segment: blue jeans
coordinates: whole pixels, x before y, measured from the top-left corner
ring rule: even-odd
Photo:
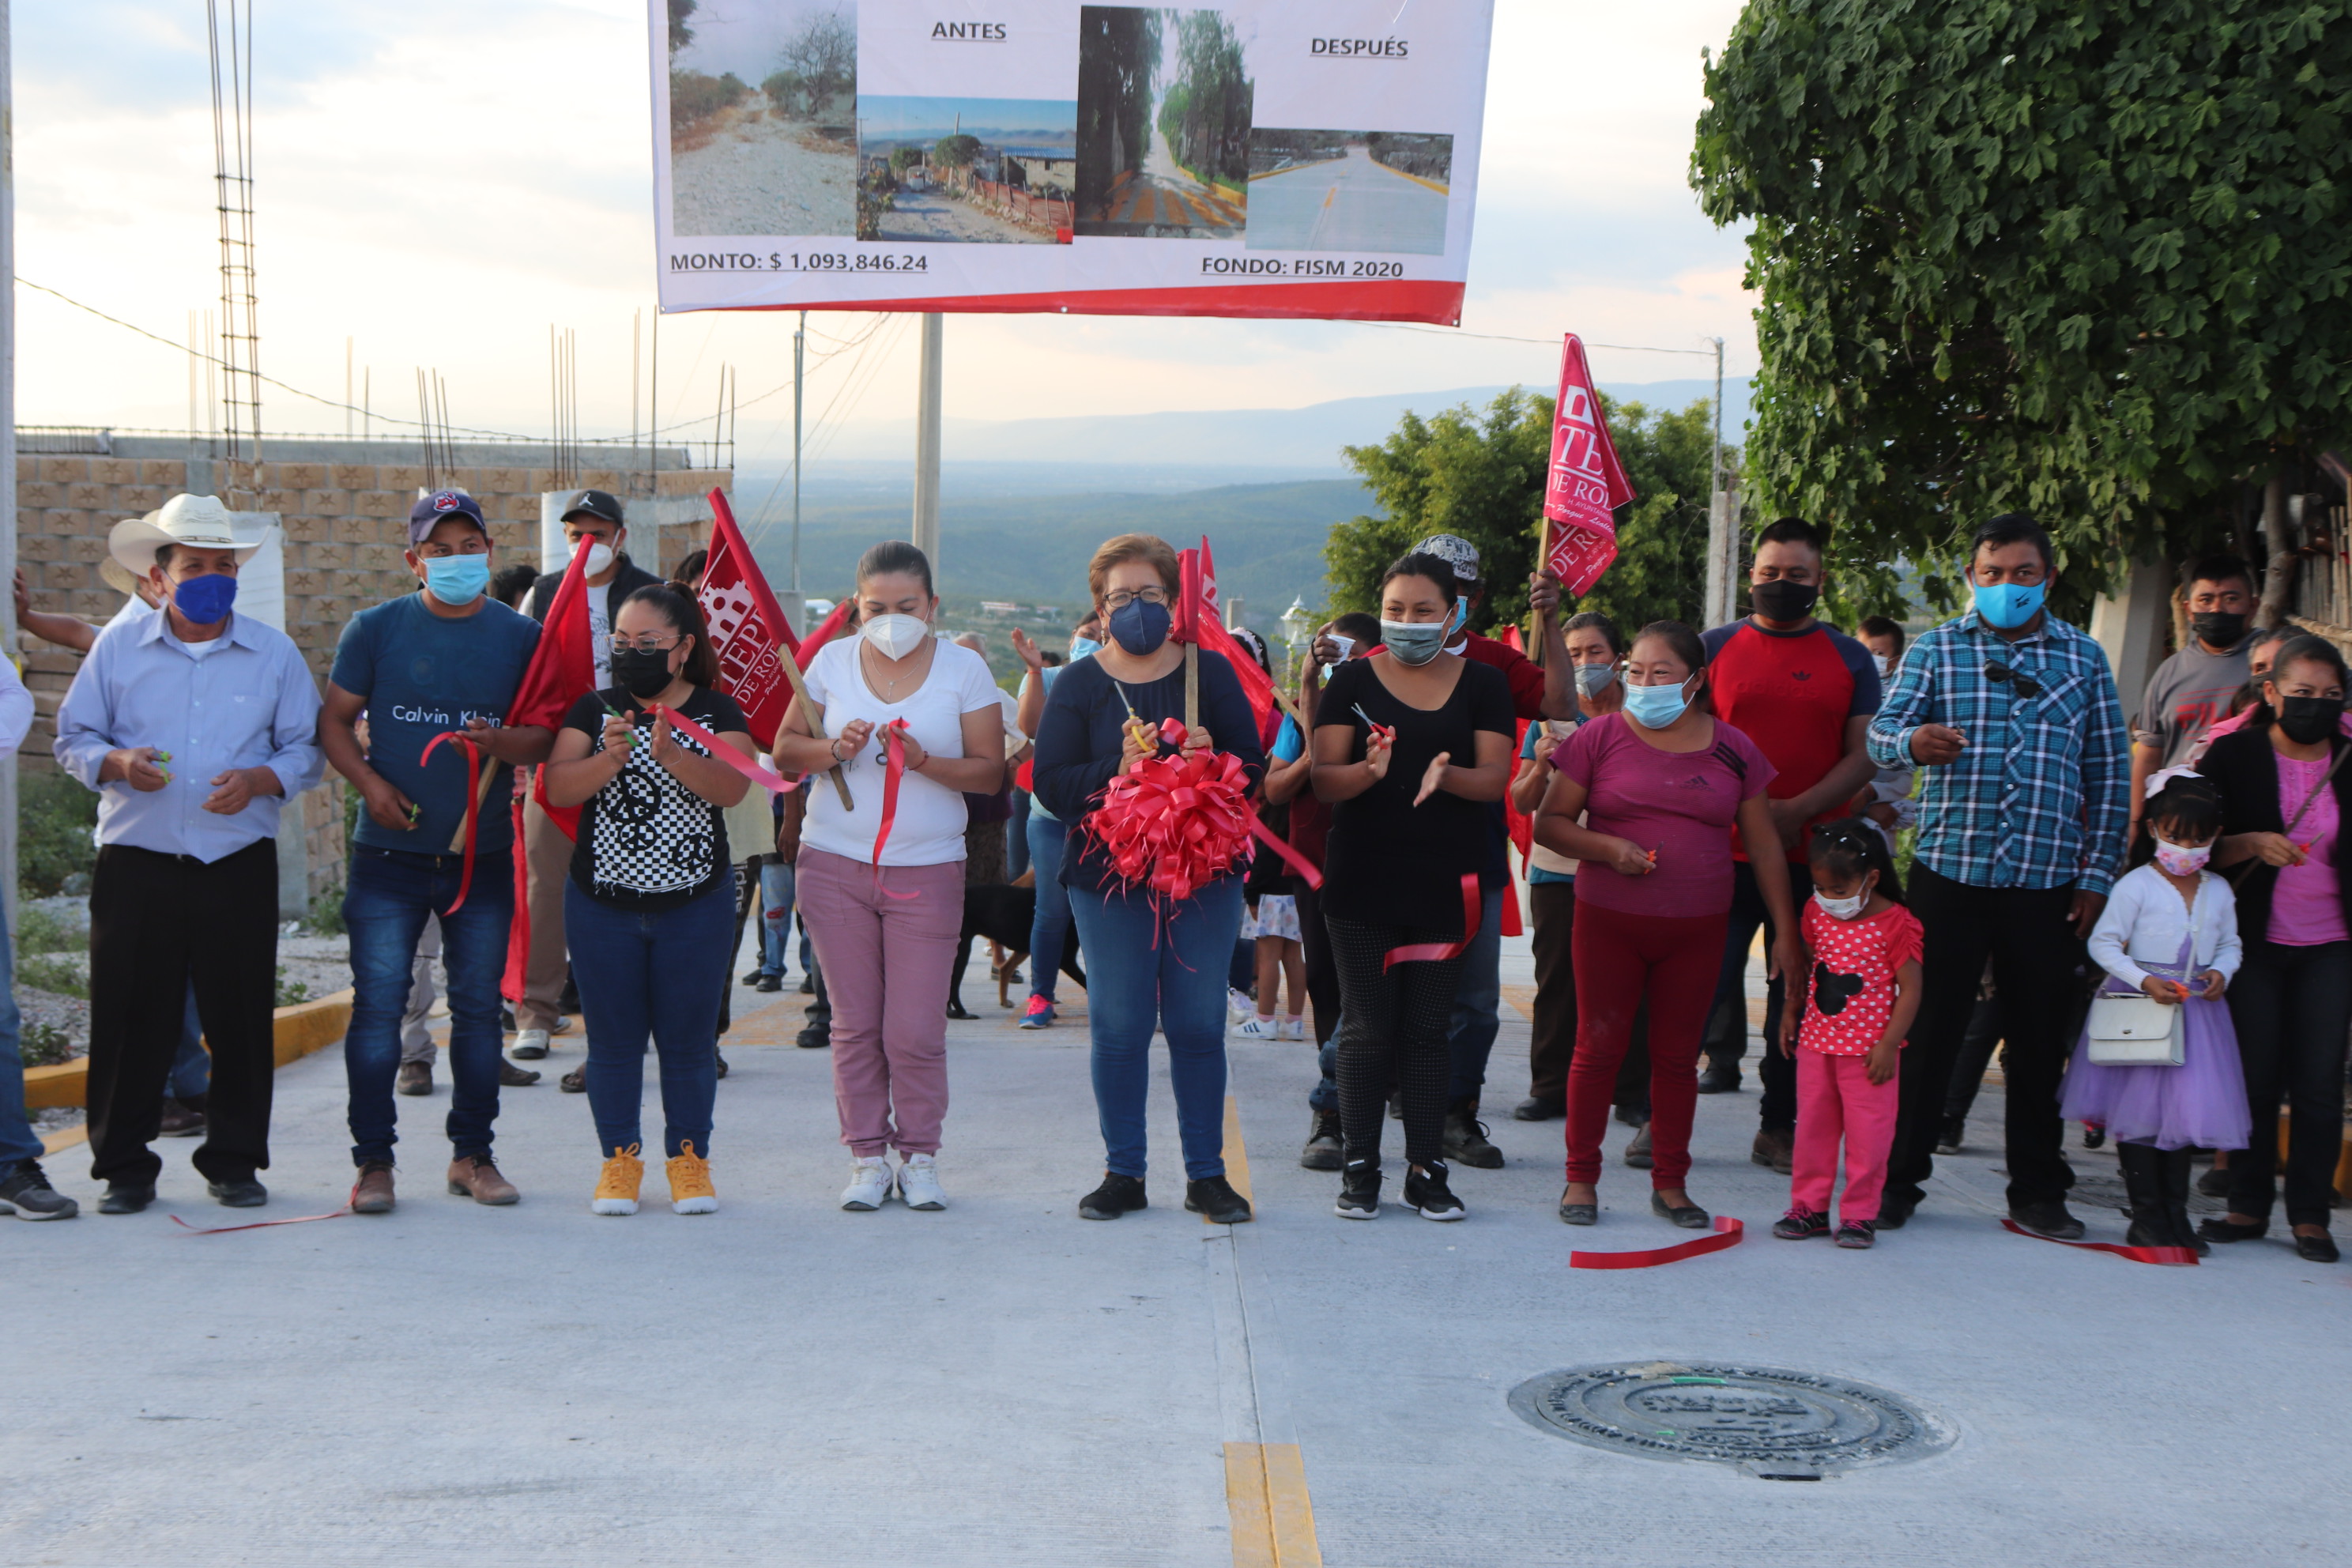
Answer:
[[[568,881],[565,889],[565,928],[588,1037],[585,1086],[602,1153],[640,1147],[644,1062],[649,1038],[658,1054],[667,1154],[675,1158],[690,1141],[698,1153],[708,1157],[715,1099],[719,999],[732,963],[728,942],[733,928],[733,890],[723,879],[719,887],[679,908],[646,914],[599,902]]]
[[[489,1153],[499,1109],[502,1037],[499,986],[505,966],[514,900],[511,853],[477,855],[466,901],[453,913],[442,912],[456,899],[463,869],[462,857],[356,846],[343,910],[349,935],[355,996],[344,1047],[354,1163],[392,1160],[396,1137],[394,1084],[401,1059],[401,1024],[410,994],[415,950],[428,917],[439,919],[451,1024],[447,1054],[453,1094],[445,1129],[457,1158]]]
[[[1339,1100],[1336,1082],[1339,1024],[1344,1022],[1344,1011],[1335,1024],[1332,1037],[1318,1047],[1318,1060],[1319,1078],[1308,1096],[1310,1109],[1318,1112],[1338,1113]]]
[[[1071,921],[1071,895],[1059,880],[1068,829],[1064,822],[1032,812],[1027,818],[1025,837],[1030,863],[1035,869],[1035,909],[1031,933],[1031,994],[1054,1001],[1059,966]]]
[[[202,1043],[201,1024],[196,1006],[193,984],[190,984],[186,999],[182,1037],[167,1083],[167,1092],[173,1098],[185,1102],[206,1094],[210,1078],[210,1055]]]
[[[1225,1080],[1225,966],[1237,937],[1244,907],[1240,878],[1222,880],[1170,910],[1163,920],[1148,897],[1122,890],[1068,889],[1070,906],[1087,960],[1092,1078],[1109,1172],[1141,1179],[1147,1169],[1146,1110],[1150,1051],[1155,1023],[1165,1031],[1186,1174],[1192,1181],[1223,1175],[1222,1140]]]
[[[762,973],[781,979],[788,973],[788,950],[796,895],[794,867],[778,859],[762,863],[759,881],[761,913],[761,967]]]
[[[1476,1098],[1484,1083],[1486,1066],[1499,1028],[1500,985],[1499,964],[1503,893],[1500,889],[1484,891],[1481,929],[1463,955],[1449,1036],[1451,1068],[1450,1098],[1455,1101]]]
[[[22,1164],[40,1160],[46,1147],[31,1129],[26,1107],[20,1039],[21,1016],[11,987],[0,995],[0,1175],[11,1173]],[[13,950],[4,910],[0,910],[0,971],[13,975]]]

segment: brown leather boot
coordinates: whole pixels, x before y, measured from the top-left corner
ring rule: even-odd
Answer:
[[[395,1205],[394,1167],[386,1162],[369,1162],[360,1167],[350,1201],[351,1209],[357,1214],[379,1214],[390,1212]]]
[[[478,1204],[493,1205],[512,1205],[520,1199],[519,1190],[500,1173],[488,1154],[478,1154],[453,1159],[446,1174],[447,1190],[450,1194],[470,1196]]]

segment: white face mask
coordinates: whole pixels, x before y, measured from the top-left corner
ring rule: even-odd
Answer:
[[[1813,895],[1815,900],[1827,914],[1840,921],[1851,921],[1859,917],[1868,900],[1870,891],[1865,890],[1849,898],[1833,898],[1818,891]]]
[[[887,658],[903,658],[918,649],[930,630],[926,622],[914,616],[901,614],[887,614],[866,620],[861,625],[861,635]]]
[[[584,575],[593,577],[602,574],[613,565],[614,559],[614,550],[601,539],[592,535],[584,535],[574,543],[572,554],[576,558],[585,550]]]
[[[1874,656],[1874,659],[1882,680],[1887,680],[1893,678],[1895,668],[1895,660],[1890,656]]]

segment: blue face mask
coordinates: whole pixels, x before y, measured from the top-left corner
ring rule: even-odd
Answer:
[[[1627,717],[1645,729],[1659,730],[1668,727],[1682,716],[1690,704],[1682,684],[1643,686],[1624,686],[1623,710]]]
[[[1068,661],[1074,663],[1098,651],[1102,646],[1098,641],[1080,636],[1074,636],[1069,646]]]
[[[425,563],[425,583],[432,595],[445,605],[459,606],[471,603],[485,592],[491,574],[487,552],[478,554],[461,554],[427,559]]]
[[[1445,623],[1405,623],[1382,620],[1381,624],[1384,646],[1390,654],[1404,664],[1416,666],[1426,665],[1441,652],[1449,629]]]
[[[2024,585],[2009,583],[1990,585],[1979,584],[1973,588],[1974,606],[1982,620],[2000,630],[2014,629],[2026,624],[2043,607],[2045,584]]]
[[[1166,640],[1172,622],[1169,606],[1136,598],[1114,611],[1109,618],[1108,630],[1122,649],[1131,656],[1145,657],[1156,651]]]
[[[1467,597],[1456,597],[1454,613],[1447,625],[1447,637],[1449,640],[1454,632],[1462,629],[1466,623],[1467,606]]]
[[[1615,682],[1616,678],[1612,667],[1602,664],[1593,664],[1577,667],[1574,677],[1580,694],[1589,700],[1595,699]]]
[[[230,613],[236,594],[237,579],[229,574],[211,574],[180,582],[173,590],[173,601],[179,613],[190,622],[199,626],[212,626]]]

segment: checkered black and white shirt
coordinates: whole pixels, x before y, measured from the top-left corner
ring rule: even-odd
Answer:
[[[2113,885],[2128,817],[2128,733],[2110,667],[2101,647],[2083,631],[2047,616],[2036,632],[2011,642],[1995,636],[1972,610],[1922,635],[1907,652],[1868,730],[1868,752],[1880,767],[1910,766],[1913,731],[1928,722],[1950,726],[1965,735],[1968,746],[1955,763],[1924,769],[1916,857],[1941,875],[1980,888],[2048,889],[2070,884],[2104,895]],[[1984,671],[1995,660],[2039,686],[2035,696],[2021,698],[2014,681],[1995,682]]]
[[[572,865],[572,881],[601,902],[648,912],[682,906],[717,885],[730,868],[721,809],[690,791],[650,755],[650,724],[640,721],[640,741],[619,773],[585,803]],[[564,726],[589,733],[592,755],[604,751],[604,701],[627,713],[638,706],[618,689],[583,698],[567,715]],[[724,694],[699,689],[680,708],[686,716],[716,734],[747,727],[739,707]],[[709,748],[679,732],[676,742],[683,749],[708,756]]]

